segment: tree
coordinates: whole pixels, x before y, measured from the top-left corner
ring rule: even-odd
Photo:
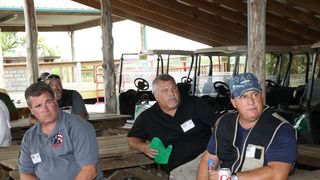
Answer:
[[[41,36],[39,36],[38,41],[38,52],[40,56],[53,56],[57,55],[56,50],[56,49],[50,47],[46,44],[45,43],[45,37]]]
[[[7,56],[15,52],[16,48],[20,47],[25,45],[25,38],[23,37],[19,37],[16,32],[3,32],[0,34],[1,36],[2,50],[3,56]]]
[[[26,38],[22,36],[20,36],[15,32],[2,32],[1,34],[0,32],[1,38],[2,48],[3,56],[12,56],[25,55],[25,52],[19,52],[22,48],[24,51],[25,47]],[[43,36],[39,36],[38,41],[38,47],[39,55],[42,56],[55,56],[57,53],[56,49],[51,47],[46,44],[45,43],[45,37]]]

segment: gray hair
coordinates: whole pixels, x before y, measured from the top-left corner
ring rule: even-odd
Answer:
[[[30,100],[29,101],[30,96],[35,97],[37,97],[41,95],[46,92],[48,92],[54,99],[54,93],[50,86],[47,84],[43,82],[38,82],[31,84],[25,91],[25,98],[27,103],[29,107],[31,107]]]
[[[171,75],[167,74],[163,74],[159,75],[153,80],[152,85],[152,91],[153,95],[155,93],[157,89],[157,85],[159,81],[170,81],[175,84],[176,84],[175,80]]]

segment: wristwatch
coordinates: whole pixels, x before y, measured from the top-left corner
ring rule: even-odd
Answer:
[[[235,174],[231,176],[231,180],[239,180],[238,176]]]

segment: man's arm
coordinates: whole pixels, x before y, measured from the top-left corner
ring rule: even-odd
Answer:
[[[139,150],[139,151],[143,152],[143,153],[151,158],[155,158],[154,157],[158,152],[158,151],[154,149],[149,147],[149,144],[143,141],[142,139],[134,137],[128,137],[128,144],[131,149]]]
[[[97,175],[97,171],[96,164],[90,164],[88,165],[81,168],[81,169],[75,178],[75,180],[90,180],[94,179]]]
[[[36,176],[32,174],[22,173],[24,174],[20,174],[20,180],[37,180]]]
[[[79,113],[80,118],[83,120],[88,120],[89,118],[89,114],[87,113]]]
[[[72,109],[73,113],[79,115],[82,120],[88,120],[89,116],[87,111],[85,105],[84,101],[80,93],[79,92],[74,90],[72,94],[73,98],[72,103]]]
[[[208,180],[209,178],[208,164],[208,160],[210,159],[214,160],[214,169],[217,169],[217,167],[219,163],[218,157],[217,156],[212,154],[207,151],[206,151],[203,156],[199,164],[197,175],[197,180]]]
[[[239,179],[254,180],[270,180],[268,179],[279,180],[288,179],[288,176],[292,166],[291,164],[282,162],[269,162],[268,165],[254,170],[242,172],[238,172],[237,175]]]

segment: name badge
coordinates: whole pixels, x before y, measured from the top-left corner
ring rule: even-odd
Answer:
[[[195,126],[192,120],[191,119],[187,121],[182,124],[181,123],[181,128],[182,128],[184,132],[186,132],[195,127]]]
[[[34,153],[36,154],[32,154],[31,157],[33,164],[36,164],[41,162],[41,158],[39,153]]]
[[[246,157],[252,158],[256,157],[255,156],[256,147],[254,145],[250,144],[247,146],[246,153]]]

